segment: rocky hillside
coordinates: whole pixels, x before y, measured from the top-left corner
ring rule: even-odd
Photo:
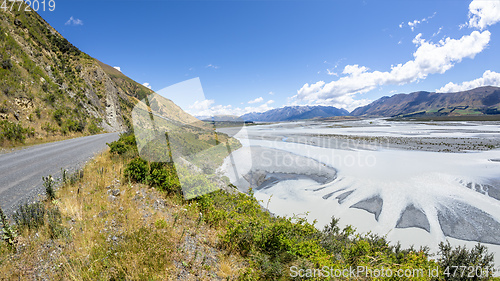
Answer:
[[[137,102],[153,92],[151,90],[139,84],[112,67],[97,60],[82,52],[65,39],[40,16],[34,12],[18,12],[15,8],[14,11],[1,11],[0,16],[0,142],[4,146],[26,141],[33,142],[39,140],[58,139],[88,134],[93,134],[103,131],[124,131],[131,123],[131,111]],[[175,119],[189,118],[188,114],[176,112]]]
[[[389,97],[383,97],[366,106],[360,107],[350,113],[354,116],[377,116],[392,117],[399,116],[403,117],[426,116],[449,116],[472,115],[477,115],[500,114],[500,87],[487,86],[461,92],[453,93],[444,93],[416,92],[408,94],[399,94]]]
[[[265,112],[259,113],[249,113],[241,116],[240,118],[246,121],[261,121],[265,122],[288,121],[308,119],[329,117],[338,116],[345,116],[350,113],[344,109],[339,109],[335,107],[331,106],[288,106],[283,108],[273,109]]]

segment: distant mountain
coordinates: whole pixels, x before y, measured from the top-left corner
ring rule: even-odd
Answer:
[[[259,113],[250,113],[240,116],[240,118],[246,121],[276,122],[279,121],[288,121],[308,119],[329,117],[338,116],[344,116],[349,115],[348,111],[344,109],[339,109],[335,107],[331,106],[288,106],[283,108],[273,109],[265,112]]]
[[[365,106],[356,108],[350,115],[355,116],[374,116],[393,117],[398,116],[403,117],[426,116],[449,116],[470,115],[493,114],[500,114],[500,87],[487,86],[465,91],[453,93],[416,92],[408,94],[397,94],[390,97],[385,96]]]

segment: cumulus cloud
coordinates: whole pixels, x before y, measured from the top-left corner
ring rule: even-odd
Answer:
[[[491,33],[487,30],[482,32],[474,31],[469,35],[465,35],[459,39],[446,38],[436,43],[429,42],[422,38],[422,34],[418,34],[413,41],[418,48],[413,54],[414,59],[402,64],[391,66],[391,71],[370,71],[367,67],[356,65],[347,65],[342,73],[345,75],[337,80],[327,83],[323,81],[319,81],[313,84],[304,84],[302,88],[298,90],[296,95],[291,98],[295,101],[309,103],[314,102],[345,105],[346,110],[361,102],[353,99],[353,95],[367,92],[381,85],[400,85],[424,79],[430,74],[439,73],[444,73],[465,58],[472,58],[485,49],[490,40]]]
[[[468,81],[463,82],[459,84],[455,84],[451,82],[439,89],[436,89],[436,92],[441,93],[455,92],[464,91],[484,86],[496,86],[500,87],[500,73],[494,72],[495,71],[486,70],[483,74],[483,76],[474,80]]]
[[[144,86],[150,89],[151,89],[151,87],[149,83],[146,82],[142,84]]]
[[[489,1],[481,0],[473,0],[469,5],[469,20],[468,24],[470,28],[471,27],[478,28],[482,30],[488,26],[492,25],[500,21],[500,0],[487,0]]]
[[[312,100],[308,100],[305,104],[307,105],[316,106],[314,105],[333,106],[339,108],[343,108],[350,112],[354,110],[355,108],[369,104],[373,101],[372,100],[366,99],[354,99],[354,95],[343,95],[341,96],[333,97],[328,99]],[[305,103],[299,101],[293,97],[289,98],[287,105],[293,106],[298,105],[303,105]]]
[[[269,95],[274,95],[275,93],[271,91],[270,90]]]
[[[115,68],[117,70],[121,72],[121,67],[117,66],[112,67]]]
[[[253,100],[248,101],[249,104],[258,103],[263,102],[264,99],[262,97],[258,97],[260,98],[257,98]]]
[[[72,25],[74,26],[83,25],[83,21],[79,19],[77,19],[72,16],[71,16],[69,20],[64,24],[67,25]]]
[[[275,101],[270,100],[258,106],[248,106],[243,108],[239,107],[234,107],[231,105],[215,105],[215,100],[204,100],[202,101],[197,101],[193,104],[189,106],[188,113],[195,116],[212,116],[225,115],[240,116],[247,113],[254,112],[262,112],[270,110],[275,108],[270,106]]]
[[[240,107],[234,107],[231,105],[214,105],[215,101],[213,100],[204,100],[202,101],[197,101],[188,108],[187,112],[195,116],[211,116],[226,115],[239,116],[243,115],[247,113],[256,112],[262,112],[273,109],[275,108],[270,106],[275,101],[270,100],[256,107],[250,106],[242,108]]]

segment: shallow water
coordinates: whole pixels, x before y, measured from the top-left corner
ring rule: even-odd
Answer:
[[[245,181],[244,177],[257,166],[260,171],[267,168],[269,172],[281,172],[312,176],[323,165],[333,170],[334,180],[324,184],[312,178],[299,178],[291,180],[282,180],[255,191],[255,197],[272,212],[282,216],[307,215],[310,221],[316,220],[319,229],[329,222],[332,216],[338,217],[343,225],[351,224],[362,232],[372,231],[387,236],[392,242],[399,241],[404,245],[427,245],[435,250],[438,242],[447,239],[456,244],[473,245],[477,241],[489,244],[489,248],[500,258],[500,212],[500,163],[489,159],[500,159],[500,149],[479,152],[449,153],[393,149],[381,146],[371,148],[351,146],[345,147],[321,146],[305,141],[295,144],[290,136],[313,134],[322,134],[384,136],[388,135],[415,138],[432,135],[451,140],[458,137],[500,137],[500,126],[494,123],[434,122],[430,124],[394,122],[379,120],[366,120],[344,123],[287,123],[247,127],[235,135],[245,147],[233,153],[234,164],[227,159],[223,167],[232,182],[238,186]],[[280,157],[274,157],[274,153],[260,154],[252,153],[252,147],[259,147],[260,153],[266,149],[279,152]],[[311,159],[302,162],[292,159]]]

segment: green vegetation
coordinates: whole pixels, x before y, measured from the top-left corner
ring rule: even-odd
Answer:
[[[43,183],[47,197],[50,200],[54,200],[55,198],[55,184],[56,184],[51,175],[47,176],[49,177],[42,177]]]
[[[368,270],[380,270],[384,268],[393,272],[418,269],[420,275],[413,280],[428,280],[432,279],[457,280],[451,277],[443,275],[447,267],[464,264],[488,269],[489,276],[491,276],[493,265],[492,255],[487,253],[485,246],[478,246],[470,251],[462,247],[454,249],[448,244],[440,244],[441,251],[438,260],[432,260],[428,248],[414,249],[401,249],[400,245],[391,246],[385,238],[371,233],[359,234],[350,225],[341,230],[338,225],[338,219],[334,218],[323,230],[319,230],[303,217],[294,217],[290,218],[276,217],[264,210],[252,194],[230,193],[220,190],[188,201],[190,206],[200,212],[205,223],[220,232],[218,246],[230,254],[240,255],[249,265],[238,273],[241,280],[266,280],[287,279],[292,275],[291,269],[320,269],[326,267],[341,270],[361,266]],[[176,172],[172,165],[157,163],[150,163],[136,156],[128,163],[124,174],[133,181],[145,183],[165,191],[169,194],[180,193],[179,183],[171,178],[176,178]],[[132,148],[132,137],[124,135],[115,144],[109,144],[111,148],[124,147],[126,142]],[[188,174],[183,176],[192,177],[192,181],[199,181],[200,174]],[[439,277],[428,275],[433,272],[440,272]],[[189,136],[192,140],[196,138],[189,134],[184,134],[184,140]],[[185,172],[177,171],[180,178]]]
[[[26,13],[21,6],[21,12],[16,9],[3,11],[0,23],[0,117],[2,121],[0,137],[3,146],[16,146],[62,139],[100,133],[106,125],[109,105],[110,101],[117,109],[114,115],[116,123],[111,121],[107,124],[116,127],[122,125],[131,126],[131,112],[138,98],[144,98],[153,92],[115,70],[118,74],[112,72],[109,67],[83,53],[64,38],[45,22],[36,12]],[[16,125],[15,129],[22,132],[9,135],[11,123]],[[109,91],[110,87],[117,91]],[[27,131],[22,131],[25,127]]]
[[[412,273],[410,280],[463,280],[462,276],[452,275],[454,266],[481,267],[484,279],[492,279],[493,259],[484,246],[479,245],[470,250],[443,243],[439,245],[440,251],[436,257],[431,255],[428,248],[402,249],[400,245],[391,245],[384,237],[370,233],[362,234],[350,226],[340,227],[336,218],[321,230],[303,216],[277,217],[265,210],[251,192],[244,194],[236,191],[233,186],[214,180],[214,175],[203,175],[181,167],[177,169],[170,163],[149,162],[139,158],[133,134],[122,134],[119,140],[109,144],[110,153],[101,154],[81,171],[69,176],[65,172],[56,196],[48,196],[45,202],[22,206],[13,218],[21,235],[17,236],[4,218],[2,223],[3,229],[10,228],[12,239],[0,244],[0,279],[29,279],[36,274],[47,279],[106,280],[222,279],[231,280],[328,280],[328,278],[307,278],[327,267],[329,272],[350,272],[351,268],[364,270],[359,276],[360,280],[378,279],[372,275],[382,271]],[[219,187],[223,184],[225,188],[188,200],[182,199],[180,182],[192,182],[199,186]],[[400,280],[399,276],[377,278],[384,280]],[[25,272],[22,268],[33,268],[35,273]]]
[[[6,120],[2,120],[1,122],[0,120],[0,143],[6,140],[14,142],[17,142],[24,143],[26,137],[30,137],[34,135],[34,129],[32,128],[24,128],[22,125],[11,122]]]
[[[42,201],[37,203],[21,205],[13,216],[14,221],[19,228],[24,229],[36,230],[37,229],[45,224],[44,218],[46,211],[45,207]]]
[[[0,217],[1,229],[0,227],[1,234],[0,238],[7,243],[8,246],[10,250],[15,251],[17,251],[15,247],[17,242],[17,233],[15,229],[10,225],[8,220],[1,207],[0,208]]]

